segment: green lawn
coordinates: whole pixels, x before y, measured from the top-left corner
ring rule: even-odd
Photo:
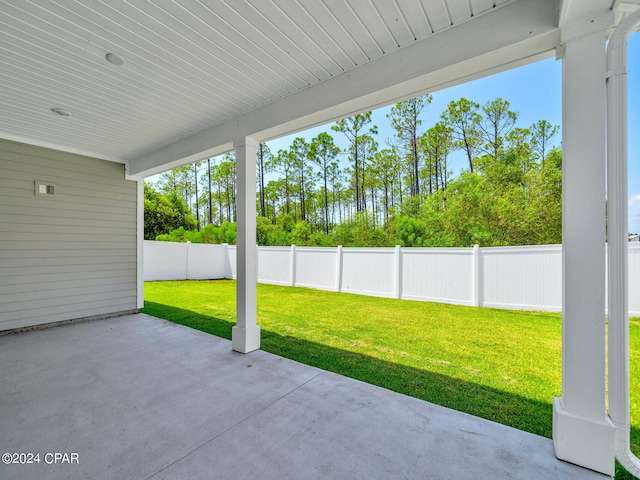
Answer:
[[[380,298],[260,284],[258,288],[258,322],[262,330],[262,349],[289,358],[536,434],[552,437],[552,398],[561,394],[561,316],[555,313],[500,310]],[[213,281],[147,282],[145,286],[145,313],[166,319],[229,339],[235,320],[235,282],[230,280]],[[634,451],[640,454],[640,319],[631,319],[632,403],[632,442]]]

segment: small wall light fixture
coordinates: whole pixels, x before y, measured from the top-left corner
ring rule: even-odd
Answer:
[[[56,193],[56,185],[54,182],[46,181],[41,181],[35,180],[35,196],[54,196]]]

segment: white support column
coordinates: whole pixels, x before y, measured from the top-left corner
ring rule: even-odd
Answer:
[[[232,349],[242,353],[248,353],[260,348],[260,329],[256,322],[256,191],[255,185],[256,179],[256,154],[259,143],[248,137],[235,142],[237,169],[237,298],[237,314],[236,325],[232,330]]]
[[[614,426],[606,414],[605,399],[605,178],[606,124],[605,53],[606,31],[599,30],[569,39],[564,39],[563,78],[563,232],[562,397],[554,398],[553,437],[556,457],[610,475],[614,474]]]
[[[125,179],[137,182],[136,189],[136,266],[137,276],[136,284],[137,309],[144,308],[144,178],[136,176],[132,176],[125,173]]]
[[[144,308],[144,178],[137,178],[137,213],[136,217],[137,226],[136,230],[137,244],[137,308]]]

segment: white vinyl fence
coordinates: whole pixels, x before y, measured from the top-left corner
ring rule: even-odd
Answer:
[[[560,311],[562,306],[562,245],[541,246],[450,248],[378,248],[258,247],[257,267],[258,282],[303,287],[384,297],[511,309]],[[212,245],[145,241],[144,260],[145,280],[175,280],[236,278],[236,247],[229,245]],[[629,300],[630,316],[640,316],[640,245],[629,244]]]
[[[226,245],[218,245],[166,242],[144,241],[144,281],[157,280],[217,279],[226,278],[228,270],[227,265],[229,257]]]

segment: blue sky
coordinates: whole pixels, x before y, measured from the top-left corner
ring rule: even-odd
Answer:
[[[511,108],[519,114],[518,126],[526,128],[538,120],[544,119],[555,125],[561,126],[562,112],[561,71],[562,63],[552,58],[433,93],[433,101],[429,108],[422,116],[422,131],[428,129],[438,120],[441,113],[450,101],[465,97],[481,104],[498,97],[502,97],[510,102]],[[636,34],[631,37],[629,45],[629,135],[629,232],[640,233],[640,34]],[[343,135],[338,132],[332,132],[330,124],[268,142],[272,152],[288,148],[295,137],[302,137],[309,140],[322,131],[330,132],[338,145],[343,149],[347,147]],[[382,148],[385,144],[385,140],[393,137],[395,133],[386,117],[390,107],[385,107],[373,112],[373,121],[380,129],[376,139]],[[460,154],[452,163],[452,168],[456,174],[466,166],[466,162]],[[551,140],[558,146],[561,142],[561,131]]]

